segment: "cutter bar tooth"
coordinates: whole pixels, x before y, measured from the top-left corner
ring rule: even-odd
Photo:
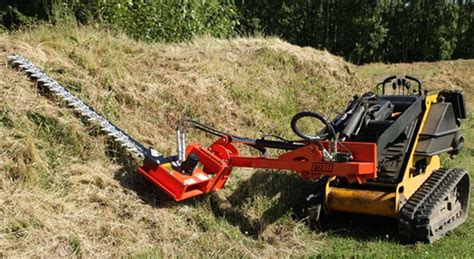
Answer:
[[[72,108],[88,121],[97,125],[98,125],[100,130],[107,133],[107,135],[123,147],[129,152],[143,159],[146,148],[119,128],[114,125],[101,115],[95,112],[92,108],[85,104],[55,80],[47,75],[40,69],[28,60],[19,55],[12,55],[8,56],[8,64],[12,67],[17,68],[25,73],[33,80],[41,84],[49,90],[56,96],[66,102],[67,102],[67,106]]]

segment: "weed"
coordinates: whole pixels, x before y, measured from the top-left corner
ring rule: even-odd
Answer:
[[[75,235],[70,235],[68,239],[69,243],[69,245],[71,248],[74,254],[79,255],[81,252],[81,241],[79,237]]]

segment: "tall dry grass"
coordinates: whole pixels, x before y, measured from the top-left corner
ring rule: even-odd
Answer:
[[[174,126],[181,117],[188,116],[224,130],[256,138],[266,132],[290,137],[289,122],[293,113],[302,110],[315,110],[330,114],[348,99],[359,81],[355,75],[353,66],[326,52],[294,46],[275,38],[240,38],[229,40],[199,38],[189,43],[165,45],[137,42],[122,35],[86,27],[56,27],[40,26],[31,30],[0,36],[0,94],[2,102],[0,106],[0,256],[111,256],[144,254],[194,256],[200,255],[271,256],[305,255],[319,250],[319,233],[308,230],[303,224],[291,219],[290,204],[302,182],[295,176],[281,172],[266,172],[236,171],[224,195],[229,196],[241,215],[240,219],[232,220],[216,211],[209,196],[177,204],[171,201],[155,187],[141,179],[97,131],[81,123],[70,110],[39,94],[34,84],[21,74],[6,67],[6,54],[18,53],[31,60],[85,101],[142,142],[168,154],[174,152]],[[205,143],[211,140],[201,135],[192,135]],[[256,235],[254,227],[258,225],[260,229]]]

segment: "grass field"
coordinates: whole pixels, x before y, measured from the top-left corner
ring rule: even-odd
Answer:
[[[23,55],[41,67],[82,99],[140,141],[168,154],[174,152],[174,124],[183,116],[188,116],[221,129],[251,137],[271,133],[293,138],[289,125],[292,114],[302,110],[315,110],[332,117],[356,94],[362,94],[386,76],[408,74],[420,77],[430,89],[464,89],[469,107],[474,103],[474,60],[462,60],[427,63],[355,66],[324,51],[294,46],[275,38],[243,38],[220,40],[205,37],[183,44],[152,44],[134,41],[121,34],[85,27],[58,27],[40,26],[32,30],[0,35],[0,256],[18,257],[41,256],[74,256],[83,257],[122,256],[145,257],[153,256],[234,257],[338,256],[385,257],[472,257],[474,253],[474,217],[472,213],[467,222],[435,244],[403,246],[397,242],[397,220],[355,215],[336,215],[330,229],[324,232],[309,229],[306,225],[293,219],[291,208],[302,188],[310,184],[287,172],[235,170],[226,188],[219,193],[176,203],[138,176],[120,151],[116,150],[97,130],[83,124],[70,110],[39,94],[34,83],[29,82],[24,75],[6,67],[6,56],[14,52]],[[462,127],[466,142],[463,152],[454,160],[446,159],[446,165],[467,168],[473,175],[474,169],[473,154],[474,120],[471,115]],[[220,196],[225,196],[233,208],[231,213],[224,213],[214,202]],[[207,144],[212,140],[198,133],[189,137]]]

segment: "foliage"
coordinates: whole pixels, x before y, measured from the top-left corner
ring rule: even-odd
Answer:
[[[171,1],[161,0],[152,1],[140,0],[135,1],[127,0],[36,0],[30,4],[9,0],[5,3],[0,5],[0,10],[4,10],[0,15],[1,20],[9,28],[30,24],[24,18],[35,19],[47,19],[51,22],[57,24],[71,18],[80,23],[87,24],[102,24],[125,32],[135,38],[151,41],[177,41],[188,40],[197,35],[207,34],[217,37],[227,37],[234,34],[235,28],[238,23],[235,5],[232,0],[210,0],[206,1],[196,0],[175,0]]]
[[[457,42],[457,23],[459,16],[460,9],[457,5],[449,3],[444,0],[435,0],[430,2],[424,1],[413,1],[408,3],[401,1],[397,2],[386,14],[389,30],[388,39],[383,43],[384,48],[383,51],[387,60],[391,62],[425,60],[430,61],[447,59],[451,58]]]
[[[33,23],[37,19],[47,20],[52,23],[78,22],[82,24],[92,24],[123,31],[137,39],[149,41],[170,42],[184,41],[203,34],[226,38],[237,33],[275,35],[295,44],[328,50],[357,64],[377,61],[392,62],[432,61],[456,58],[474,58],[474,1],[422,0],[284,0],[138,0],[40,0],[26,1],[4,0],[0,5],[0,19],[5,28],[12,29]]]
[[[466,6],[461,10],[457,28],[458,42],[457,46],[454,53],[454,58],[474,58],[474,3]]]
[[[33,22],[37,19],[46,19],[48,16],[48,12],[51,8],[51,2],[48,0],[22,1],[8,0],[0,1],[0,20],[3,26],[9,29],[13,29],[18,27],[20,25],[24,25],[29,24]]]
[[[172,41],[186,40],[200,34],[209,34],[216,37],[225,37],[233,34],[236,23],[236,12],[231,1],[220,1],[216,0],[206,1],[194,0],[172,1],[159,0],[155,1],[125,1],[129,3],[117,3],[109,7],[106,19],[119,28],[136,38],[147,40]]]
[[[310,0],[238,0],[237,5],[241,15],[241,31],[261,31],[266,34],[280,36],[295,44],[320,48],[325,48],[335,54],[343,56],[355,63],[363,63],[376,61],[397,62],[408,62],[424,60],[429,61],[464,57],[468,58],[474,56],[473,44],[474,2],[470,1],[424,0],[382,0],[378,1],[364,0]]]

